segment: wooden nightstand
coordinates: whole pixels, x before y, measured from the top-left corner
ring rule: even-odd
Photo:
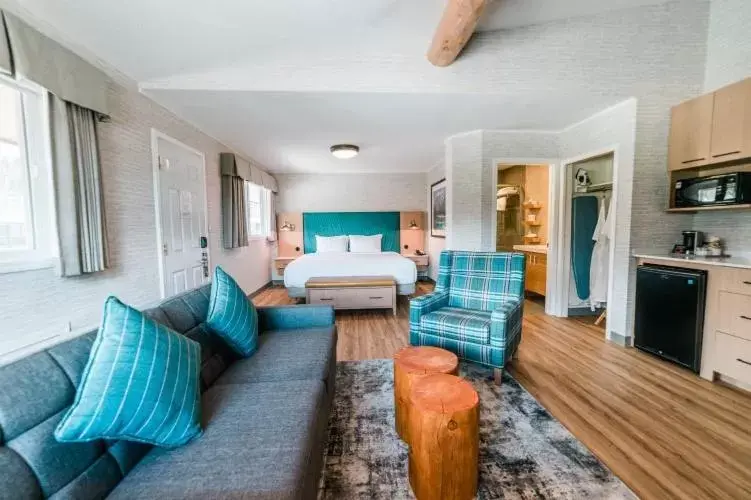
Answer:
[[[277,270],[282,275],[286,267],[290,262],[294,261],[298,257],[278,257],[274,259],[274,265]]]

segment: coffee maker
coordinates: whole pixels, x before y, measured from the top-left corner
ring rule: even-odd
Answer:
[[[682,231],[683,241],[683,246],[687,255],[696,255],[696,249],[702,246],[703,242],[703,233],[699,231]]]

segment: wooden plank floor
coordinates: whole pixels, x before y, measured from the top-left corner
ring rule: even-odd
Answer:
[[[527,301],[519,356],[508,369],[529,392],[633,490],[643,499],[734,499],[751,498],[751,395],[703,380],[692,373],[631,348],[623,348],[605,341],[603,329],[592,325],[590,320],[565,319],[546,316],[541,305]],[[386,311],[339,312],[336,317],[339,335],[338,358],[344,360],[390,358],[396,350],[408,343],[408,301],[400,297],[397,317]],[[270,288],[253,298],[257,305],[294,304],[283,288]],[[417,294],[429,293],[432,285],[419,283]]]

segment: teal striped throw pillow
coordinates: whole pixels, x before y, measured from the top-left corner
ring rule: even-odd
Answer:
[[[170,448],[181,446],[201,434],[199,374],[201,357],[199,344],[146,317],[143,313],[124,304],[114,297],[109,297],[106,302],[102,321],[73,404],[55,430],[55,438],[62,442],[82,442],[100,439],[128,440]]]
[[[243,291],[228,273],[218,266],[215,270],[212,284],[208,315],[206,323],[211,331],[222,338],[232,349],[240,355],[247,358],[253,354],[257,348],[258,340],[258,318],[256,309]]]

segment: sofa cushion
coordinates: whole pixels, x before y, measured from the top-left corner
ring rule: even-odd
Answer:
[[[336,354],[336,329],[332,326],[327,328],[295,329],[264,332],[259,338],[259,344],[257,352],[249,358],[240,360],[229,367],[216,382],[217,385],[260,382],[300,380],[319,380],[327,382],[330,374],[333,376],[330,365]]]
[[[173,450],[153,449],[114,490],[109,498],[116,499],[150,498],[169,499],[241,498],[246,499],[282,499],[315,498],[320,471],[318,454],[322,454],[324,424],[329,417],[323,383],[316,380],[222,385],[210,388],[202,398],[204,435],[183,447]]]
[[[449,307],[445,307],[422,316],[420,324],[422,330],[427,333],[457,340],[482,344],[489,344],[490,337],[491,311],[472,310]]]
[[[211,284],[171,297],[156,307],[143,311],[147,316],[201,344],[201,384],[202,390],[206,390],[237,357],[230,347],[220,338],[211,332],[205,324],[208,312]]]
[[[93,347],[73,404],[55,430],[55,437],[61,442],[85,442],[102,439],[122,439],[170,447],[182,445],[200,434],[199,377],[200,349],[199,344],[148,318],[139,311],[124,304],[113,296],[106,301],[103,321]]]
[[[239,356],[248,357],[254,353],[257,347],[258,331],[258,315],[253,304],[232,277],[217,266],[214,273],[206,323],[209,329],[224,340]]]
[[[95,441],[87,443],[59,443],[54,439],[53,431],[66,409],[72,402],[95,336],[92,332],[0,368],[0,472],[0,498],[36,498],[57,495],[70,498],[99,498],[112,489],[142,456],[149,450],[150,446],[124,441],[115,442]]]

